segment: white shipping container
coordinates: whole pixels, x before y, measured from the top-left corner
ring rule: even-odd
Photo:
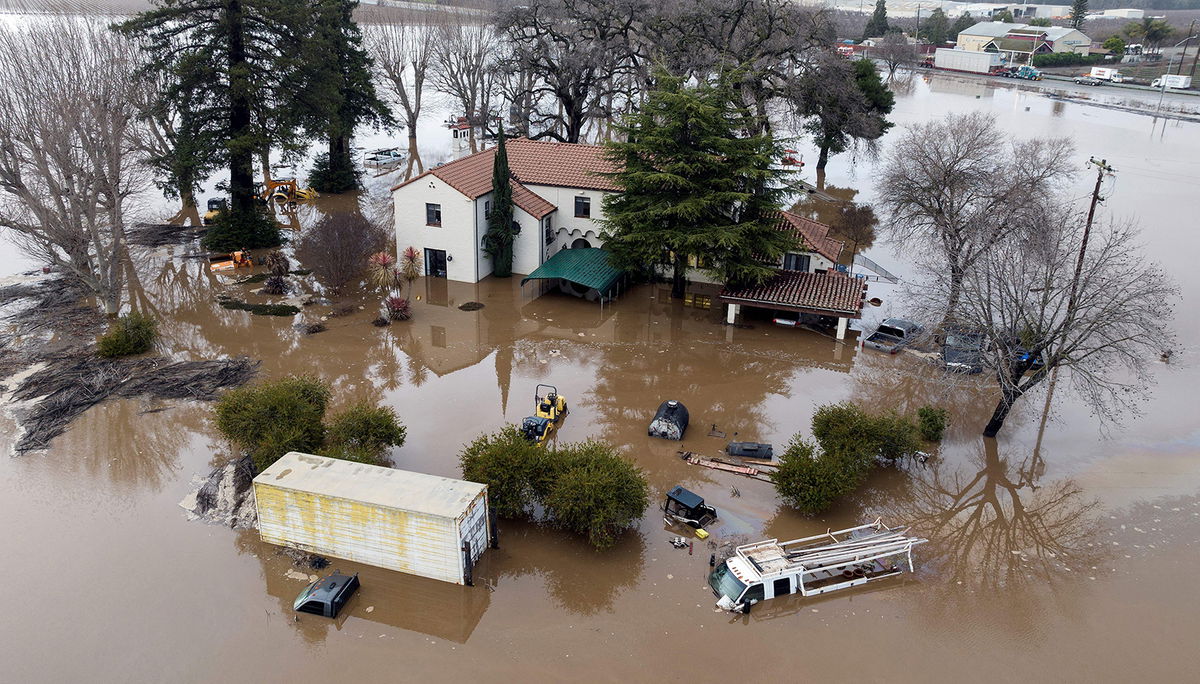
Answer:
[[[1110,81],[1115,83],[1119,83],[1123,82],[1123,78],[1118,69],[1101,67],[1091,67],[1090,76],[1097,79]]]
[[[1001,57],[1000,53],[982,52],[950,48],[938,48],[935,53],[934,66],[943,69],[985,74],[990,73],[995,68],[1001,66]]]
[[[462,585],[470,581],[472,567],[489,543],[489,517],[486,485],[430,475],[290,451],[253,480],[260,537],[267,542]],[[470,556],[464,552],[464,543],[469,542]]]

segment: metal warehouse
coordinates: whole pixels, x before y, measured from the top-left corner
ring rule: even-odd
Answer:
[[[260,535],[267,542],[403,572],[460,584],[471,584],[473,567],[487,545],[496,541],[493,518],[489,515],[486,485],[465,481],[290,451],[253,480]]]

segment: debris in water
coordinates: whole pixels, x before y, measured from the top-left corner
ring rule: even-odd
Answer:
[[[482,303],[474,301],[469,301],[459,306],[458,308],[463,311],[476,311],[482,309],[485,305]]]

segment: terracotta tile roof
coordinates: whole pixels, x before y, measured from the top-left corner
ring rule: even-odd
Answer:
[[[556,209],[555,205],[522,185],[514,179],[509,181],[512,188],[512,196],[514,204],[524,210],[535,218],[539,220]]]
[[[780,211],[781,218],[780,229],[789,231],[806,245],[809,250],[817,253],[836,264],[844,246],[843,242],[829,237],[830,226],[784,211]]]
[[[598,174],[613,171],[613,166],[604,156],[603,146],[539,141],[518,138],[506,141],[510,169],[514,178],[514,204],[540,219],[556,207],[521,184],[543,185],[613,191],[618,187],[609,179]],[[428,175],[436,176],[472,200],[491,192],[493,162],[495,151],[493,147],[443,165],[393,187],[393,191]]]
[[[785,308],[857,318],[861,316],[864,293],[864,284],[862,280],[837,273],[820,274],[789,271],[779,271],[777,275],[762,286],[732,290],[727,288],[722,290],[719,297],[731,303],[764,308]]]

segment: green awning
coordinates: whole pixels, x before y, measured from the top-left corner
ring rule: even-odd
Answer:
[[[561,250],[521,281],[522,285],[531,280],[560,278],[606,294],[623,273],[609,264],[609,253],[599,248],[577,248]]]

